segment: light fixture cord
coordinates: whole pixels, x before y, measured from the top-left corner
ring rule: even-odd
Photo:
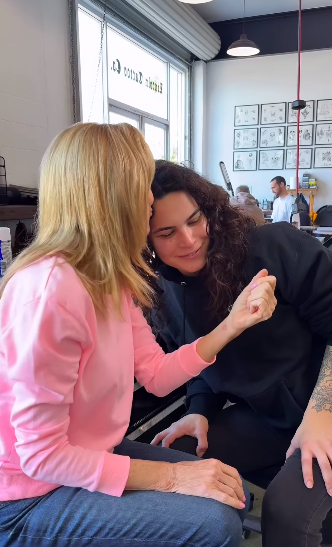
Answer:
[[[297,93],[297,97],[298,101],[300,100],[301,82],[301,60],[302,38],[302,0],[299,0],[299,10],[298,33],[298,78]],[[297,152],[296,175],[296,181],[297,195],[299,195],[300,184],[299,183],[299,175],[300,153],[300,118],[301,110],[297,110]]]
[[[245,34],[245,25],[246,9],[246,3],[245,5],[246,0],[244,0],[244,10],[243,25],[243,34]]]

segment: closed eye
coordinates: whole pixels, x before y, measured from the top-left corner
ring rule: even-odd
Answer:
[[[158,236],[156,237],[164,239],[169,238],[173,235],[174,235],[174,231],[170,232],[166,234],[161,234]]]
[[[191,217],[186,221],[188,226],[191,226],[197,224],[201,221],[203,217],[203,213],[199,210],[198,210],[193,213]],[[176,230],[172,229],[172,230],[166,233],[159,233],[165,230],[166,232],[167,228],[163,229],[162,227],[162,229],[158,230],[154,233],[158,238],[165,239],[172,237],[174,235]]]
[[[202,216],[201,211],[197,217],[193,219],[188,222],[188,226],[194,225],[198,223],[202,218]]]

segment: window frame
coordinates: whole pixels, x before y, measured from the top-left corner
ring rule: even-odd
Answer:
[[[182,73],[184,85],[183,125],[184,135],[183,149],[184,153],[184,157],[182,161],[187,162],[191,160],[190,125],[190,115],[191,67],[180,61],[161,48],[150,42],[132,29],[110,15],[106,13],[101,65],[102,75],[103,99],[103,113],[104,123],[109,123],[109,114],[112,108],[118,109],[134,117],[139,116],[140,122],[140,129],[144,131],[144,120],[155,122],[158,126],[163,125],[166,129],[166,158],[170,159],[170,71],[171,67]],[[167,119],[162,118],[130,106],[124,103],[114,100],[109,97],[108,83],[108,68],[107,27],[121,34],[126,38],[132,41],[167,64]],[[102,12],[98,7],[88,0],[76,0],[77,20],[78,22],[78,10],[81,9],[85,11],[90,15],[94,16],[98,21],[102,22],[103,16]],[[83,112],[82,105],[81,74],[80,67],[79,28],[77,23],[77,28],[78,60],[77,58],[79,81],[78,92],[80,104],[80,115],[81,121]]]

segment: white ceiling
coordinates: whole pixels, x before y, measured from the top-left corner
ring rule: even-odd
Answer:
[[[191,6],[209,23],[224,20],[243,18],[243,12],[244,0],[213,0],[206,3],[194,5]],[[246,16],[251,17],[261,15],[276,13],[291,11],[297,11],[299,4],[298,0],[246,0]],[[332,0],[302,0],[302,9],[308,9],[328,6],[332,6]]]

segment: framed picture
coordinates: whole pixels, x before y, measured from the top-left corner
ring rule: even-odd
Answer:
[[[315,148],[314,168],[332,168],[332,147],[326,147],[324,148]]]
[[[258,104],[254,105],[236,106],[235,108],[234,123],[235,127],[240,126],[245,126],[258,125],[259,119],[259,105]]]
[[[302,110],[300,112],[300,121],[301,123],[310,122],[314,122],[314,101],[312,100],[310,101],[306,101],[306,107]],[[288,103],[288,124],[297,123],[297,111],[292,109],[292,102]]]
[[[326,124],[318,124],[316,125],[316,129],[315,144],[318,145],[326,145],[330,144],[332,145],[332,124],[328,124],[324,123]]]
[[[286,103],[272,103],[268,104],[261,104],[261,125],[282,124],[286,122]]]
[[[259,170],[282,170],[284,163],[284,150],[276,149],[274,150],[260,150],[259,155]]]
[[[312,154],[313,148],[305,148],[300,150],[300,159],[299,163],[301,169],[310,169],[312,164]],[[296,148],[292,149],[286,149],[286,160],[285,169],[296,169],[297,153],[297,149]]]
[[[301,125],[300,128],[300,146],[313,146],[313,131],[314,125]],[[297,126],[287,126],[287,146],[297,146]]]
[[[285,126],[274,126],[270,127],[260,127],[260,148],[268,148],[281,147],[285,146]]]
[[[233,171],[253,171],[257,170],[257,151],[253,150],[251,151],[238,151],[233,153]]]
[[[332,121],[332,99],[328,99],[326,100],[318,100],[317,103],[317,108],[316,121]]]
[[[234,129],[234,149],[248,149],[257,148],[258,144],[258,128],[248,128],[243,129]]]

